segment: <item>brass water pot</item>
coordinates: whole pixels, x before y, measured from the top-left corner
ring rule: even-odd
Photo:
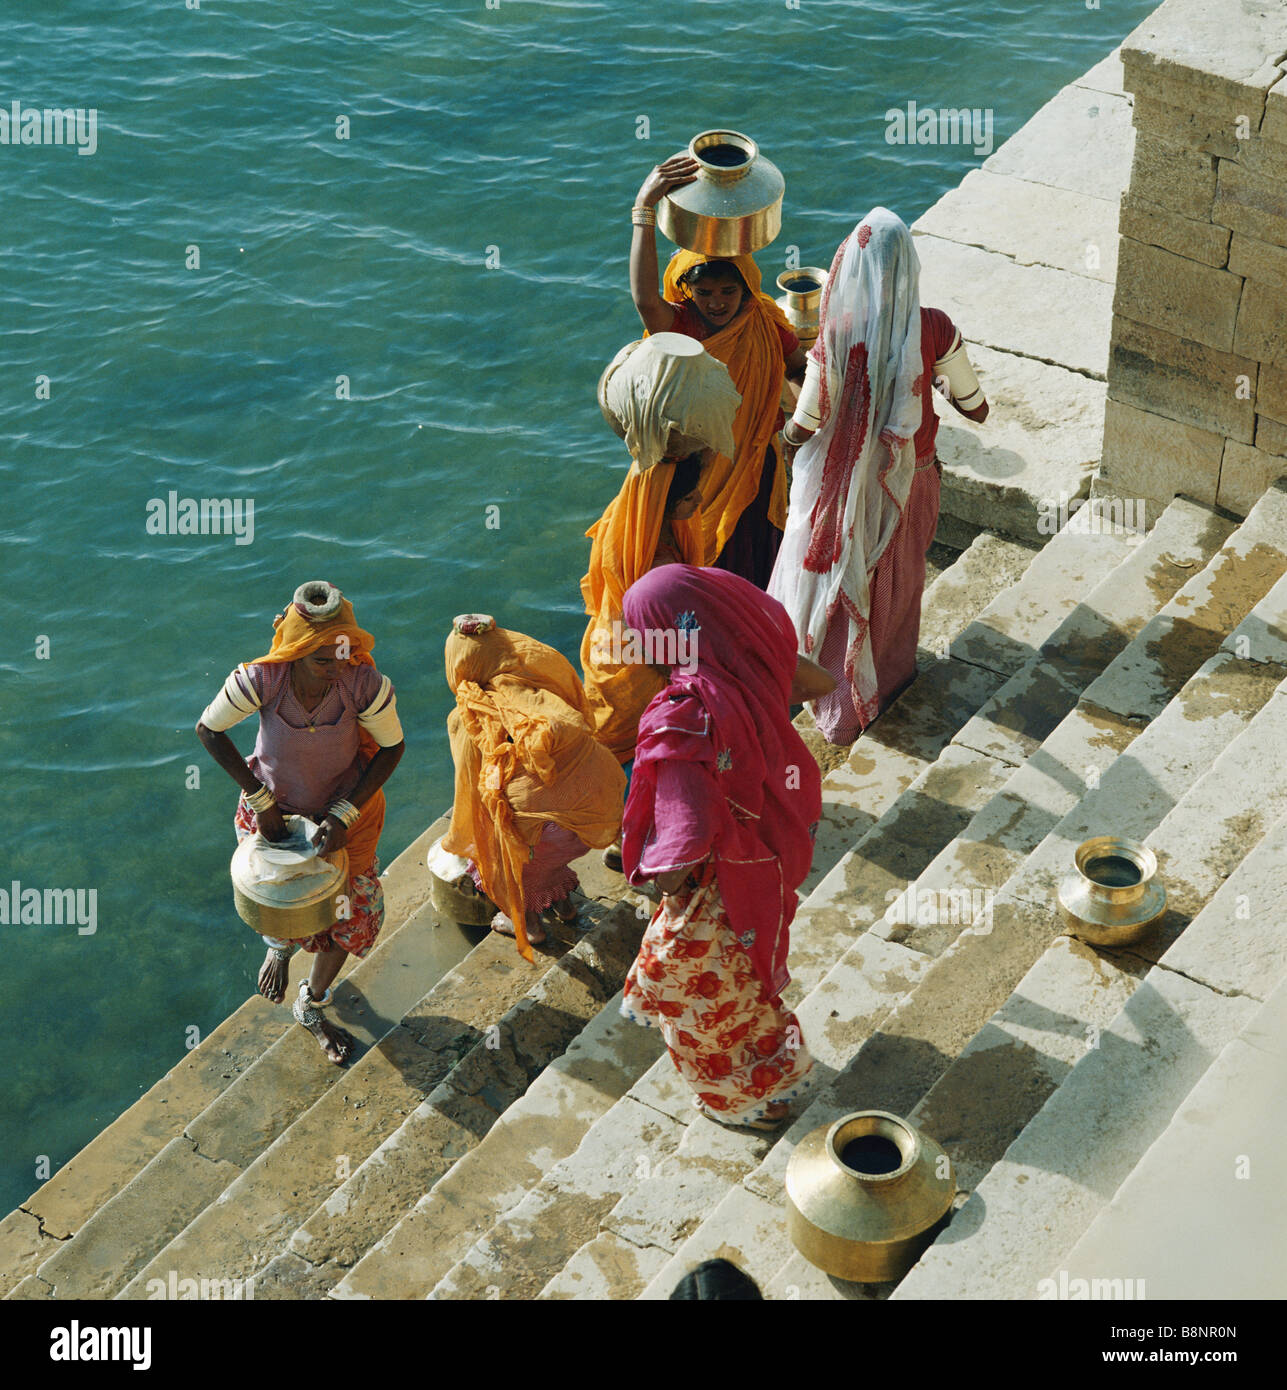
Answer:
[[[812,345],[819,331],[820,304],[828,277],[828,271],[815,267],[803,267],[784,271],[776,277],[777,288],[785,293],[777,302],[784,312],[802,347],[806,349]]]
[[[1058,891],[1059,906],[1068,933],[1095,945],[1118,946],[1136,941],[1165,911],[1167,898],[1165,886],[1157,877],[1157,857],[1141,842],[1106,834],[1086,840],[1074,852],[1074,872],[1063,880]]]
[[[716,259],[752,253],[773,242],[780,230],[784,180],[779,170],[759,153],[756,142],[735,131],[713,130],[694,136],[687,151],[701,166],[695,181],[664,196],[657,205],[657,225],[664,235],[679,246]]]
[[[441,918],[468,926],[488,926],[498,909],[477,887],[468,869],[468,861],[445,850],[439,838],[427,852],[427,866],[430,877],[430,900]]]
[[[273,843],[256,834],[243,837],[232,857],[230,868],[233,885],[235,909],[244,922],[261,935],[282,940],[302,940],[330,928],[337,920],[340,896],[348,892],[348,854],[345,848],[323,858],[318,856],[310,841],[318,827],[306,817],[291,815],[284,818],[289,835],[286,841]],[[294,865],[317,870],[266,882],[257,876],[252,864],[253,853],[287,871]]]
[[[844,1280],[869,1283],[897,1280],[911,1268],[932,1239],[933,1229],[950,1209],[955,1192],[954,1168],[941,1147],[905,1120],[887,1111],[871,1110],[852,1113],[807,1135],[795,1148],[785,1174],[789,1235],[797,1250],[816,1267]]]

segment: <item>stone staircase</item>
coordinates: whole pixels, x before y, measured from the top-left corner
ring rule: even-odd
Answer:
[[[448,1267],[449,1249],[421,1265],[434,1297],[665,1297],[683,1271],[712,1254],[729,1255],[777,1296],[838,1296],[837,1286],[795,1256],[786,1239],[781,1179],[796,1139],[856,1108],[888,1108],[920,1122],[953,1156],[963,1199],[973,1191],[1124,1003],[1264,828],[1277,800],[1248,776],[1248,761],[1283,716],[1272,694],[1287,672],[1280,634],[1287,625],[1286,490],[1272,489],[1239,529],[1205,508],[1177,498],[1145,540],[1062,533],[1038,556],[1019,585],[1001,595],[863,738],[827,785],[861,781],[864,805],[881,813],[825,876],[796,916],[790,999],[819,1063],[819,1083],[805,1113],[782,1138],[724,1130],[694,1117],[686,1089],[663,1058],[590,1127],[580,1147],[517,1201],[512,1187],[494,1205],[512,1207]],[[1053,894],[1079,840],[1109,828],[1153,843],[1173,892],[1165,924],[1131,952],[1098,952],[1060,935]],[[389,1293],[411,1239],[396,1231],[340,1284],[337,1293]],[[935,912],[933,921],[882,921],[890,900],[911,881],[917,903],[987,903],[983,913]],[[1035,600],[1044,590],[1069,600],[1060,613]],[[844,1289],[844,1296],[876,1297],[890,1290]]]
[[[616,1007],[648,910],[591,856],[580,865],[590,929],[524,963],[504,939],[438,922],[429,903],[422,855],[443,824],[429,828],[385,876],[390,918],[380,947],[344,977],[337,1014],[364,1045],[353,1065],[335,1070],[284,1011],[255,997],[0,1226],[8,1297],[145,1297],[156,1279],[254,1280],[254,1297],[664,1298],[685,1269],[715,1253],[737,1260],[771,1297],[886,1298],[893,1287],[842,1285],[798,1258],[786,1237],[781,1178],[795,1141],[852,1109],[885,1108],[908,1116],[947,1148],[958,1173],[957,1213],[896,1293],[897,1297],[1031,1297],[1078,1243],[1112,1227],[1115,1197],[1218,1058],[1229,1052],[1287,970],[1287,950],[1272,923],[1287,819],[1287,702],[1275,696],[1287,667],[1287,483],[1270,489],[1242,524],[1178,497],[1146,537],[1101,530],[1076,517],[1039,552],[981,534],[926,591],[920,676],[827,774],[817,854],[792,931],[790,1002],[817,1062],[800,1118],[779,1136],[729,1130],[700,1118],[655,1032],[623,1022]],[[1080,839],[1109,830],[1145,840],[1156,852],[1170,895],[1166,918],[1130,950],[1096,950],[1060,933],[1053,894]]]
[[[441,819],[398,857],[385,874],[386,924],[379,948],[364,962],[348,964],[336,992],[335,1016],[359,1039],[359,1055],[343,1072],[332,1067],[283,1009],[255,995],[0,1225],[0,1291],[11,1297],[105,1297],[144,1290],[155,1277],[261,1278],[260,1297],[323,1293],[504,1115],[504,1123],[480,1163],[507,1142],[514,1154],[531,1155],[533,1132],[555,1158],[579,1143],[576,1113],[615,1098],[612,1069],[623,1056],[632,1064],[623,1089],[657,1056],[656,1039],[600,1010],[622,983],[647,914],[622,880],[589,856],[579,866],[591,931],[545,948],[529,968],[501,938],[439,921],[429,901],[424,852],[446,827]],[[979,611],[1031,555],[1022,545],[981,534],[926,594],[926,631],[951,630]],[[844,787],[829,794],[817,873],[853,839],[853,825],[873,821]],[[307,963],[292,961],[292,992]]]

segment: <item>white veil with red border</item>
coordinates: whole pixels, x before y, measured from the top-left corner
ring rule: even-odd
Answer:
[[[796,627],[802,653],[816,657],[833,616],[842,608],[850,621],[844,669],[859,713],[873,718],[877,707],[877,679],[868,639],[871,574],[897,528],[911,488],[915,466],[913,437],[922,419],[919,262],[909,229],[894,213],[877,206],[838,247],[822,301],[820,333],[809,355],[819,364],[821,426],[795,456],[787,525],[768,591],[784,605]]]

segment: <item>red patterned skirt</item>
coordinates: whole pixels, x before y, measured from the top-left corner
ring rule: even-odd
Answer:
[[[646,1026],[659,1025],[674,1064],[696,1093],[694,1104],[746,1122],[762,1118],[770,1103],[787,1101],[801,1093],[812,1063],[795,1014],[784,1009],[779,998],[768,994],[727,917],[712,869],[706,866],[703,883],[689,894],[667,895],[651,921],[626,981],[621,1008],[623,1017]]]

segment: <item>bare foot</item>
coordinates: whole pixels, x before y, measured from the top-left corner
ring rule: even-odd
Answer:
[[[270,948],[258,976],[258,991],[272,1003],[279,1004],[284,1001],[289,971],[289,960],[280,960]]]
[[[553,903],[550,909],[561,922],[568,923],[575,921],[579,914],[579,906],[570,895]]]
[[[545,941],[545,932],[536,913],[528,913],[525,926],[528,942],[533,945],[540,944]],[[492,930],[512,938],[516,935],[513,923],[505,914],[498,912],[491,922]]]
[[[328,1059],[338,1065],[342,1065],[347,1061],[355,1046],[355,1038],[345,1030],[329,1023],[324,1018],[308,1030],[314,1034]]]

